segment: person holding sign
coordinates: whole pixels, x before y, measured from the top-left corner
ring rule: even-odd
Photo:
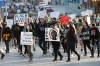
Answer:
[[[60,60],[64,59],[63,58],[63,57],[59,50],[60,46],[60,41],[52,41],[52,44],[54,52],[54,60],[52,61],[57,61],[57,55],[61,56],[60,57]],[[54,29],[51,34],[52,35],[52,39],[55,40],[57,40],[57,33]],[[59,28],[58,24],[55,24],[53,29]]]

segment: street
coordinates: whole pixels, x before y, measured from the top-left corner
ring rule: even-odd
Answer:
[[[29,60],[27,55],[25,55],[25,57],[21,55],[19,55],[18,50],[14,48],[15,47],[10,44],[10,52],[11,53],[7,54],[4,52],[6,56],[5,57],[2,61],[0,58],[0,66],[81,66],[79,65],[83,66],[87,65],[85,66],[99,66],[100,64],[100,58],[97,58],[96,56],[97,56],[95,52],[95,54],[95,58],[90,58],[90,52],[88,52],[88,56],[84,57],[83,54],[84,53],[80,51],[80,47],[78,46],[77,50],[81,55],[81,59],[82,60],[78,61],[77,60],[76,54],[75,56],[73,52],[73,57],[71,57],[71,62],[66,62],[67,58],[67,53],[63,53],[62,47],[60,50],[62,52],[63,56],[64,56],[62,61],[59,61],[59,55],[58,57],[58,61],[54,62],[52,61],[53,59],[53,57],[51,53],[52,53],[52,50],[48,51],[47,55],[43,56],[42,53],[41,49],[37,46],[39,45],[36,45],[36,52],[35,50],[34,55],[33,62],[28,62],[28,60]],[[3,51],[5,47],[4,42],[1,46],[0,44],[0,50],[2,47]]]

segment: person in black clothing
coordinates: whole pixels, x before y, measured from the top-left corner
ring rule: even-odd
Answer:
[[[67,37],[66,41],[67,39],[67,45],[66,43],[67,47],[66,46],[67,50],[68,60],[65,62],[69,62],[70,60],[70,52],[73,51],[78,57],[78,62],[80,60],[80,56],[75,49],[75,42],[76,40],[75,35],[75,31],[71,24],[70,24],[68,32],[66,37]]]
[[[52,61],[57,61],[57,55],[61,56],[60,57],[60,60],[64,59],[63,58],[63,57],[59,50],[60,46],[60,41],[52,41],[52,43],[54,54],[54,60]],[[53,35],[52,36],[54,40],[56,39],[57,35],[58,34],[54,31],[53,30]],[[56,23],[54,29],[55,29],[57,28],[55,27],[60,28],[57,26],[56,25]]]
[[[84,48],[84,56],[87,56],[87,50],[86,48],[87,46],[90,51],[91,52],[90,39],[91,41],[91,30],[87,22],[87,21],[84,20],[84,21],[81,33],[82,33],[82,37]],[[91,54],[91,55],[92,55],[93,54]]]
[[[6,48],[6,53],[9,53],[9,42],[11,39],[11,31],[9,27],[7,27],[7,22],[5,22],[4,25],[2,33],[4,42],[5,42]]]
[[[91,33],[92,46],[92,56],[90,57],[94,57],[94,46],[96,43],[97,47],[97,57],[99,57],[99,39],[100,37],[99,30],[96,26],[95,28],[95,24],[92,24]]]
[[[63,30],[62,28],[61,39],[61,43],[64,50],[64,53],[66,53],[66,37],[68,30],[68,26],[66,25],[65,24]]]
[[[45,40],[45,28],[46,24],[44,20],[45,19],[40,19],[39,28],[39,34],[38,32],[39,36],[38,34],[39,40],[39,46],[43,51],[44,56],[47,52],[46,49],[47,48]]]

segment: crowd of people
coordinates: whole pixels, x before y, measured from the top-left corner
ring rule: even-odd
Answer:
[[[81,55],[77,52],[76,48],[79,43],[81,47],[81,49],[79,50],[83,51],[84,49],[84,56],[87,56],[87,50],[86,48],[88,47],[90,51],[91,55],[90,57],[93,58],[94,56],[94,49],[96,45],[97,47],[97,57],[99,57],[100,56],[99,52],[100,54],[100,43],[99,45],[100,34],[99,30],[96,26],[98,25],[99,26],[100,19],[99,19],[100,17],[98,16],[93,16],[95,15],[91,16],[91,24],[88,24],[87,19],[86,21],[86,17],[78,17],[78,16],[73,20],[70,19],[68,24],[66,25],[62,25],[59,17],[59,19],[53,18],[48,17],[50,16],[43,18],[38,18],[33,20],[30,15],[29,20],[29,21],[24,23],[24,26],[21,26],[17,23],[13,25],[11,29],[7,26],[7,22],[3,21],[0,25],[0,31],[1,39],[5,42],[6,52],[7,53],[9,53],[10,52],[9,47],[9,42],[12,40],[15,47],[16,48],[17,48],[20,55],[22,55],[27,54],[28,54],[29,58],[29,61],[32,61],[33,55],[32,51],[31,50],[32,47],[34,52],[35,50],[36,52],[37,47],[36,49],[35,44],[38,44],[42,51],[43,51],[43,55],[45,55],[49,52],[46,52],[51,48],[53,49],[52,54],[54,56],[54,60],[52,61],[57,61],[57,55],[61,56],[60,57],[60,60],[64,59],[63,58],[63,56],[61,52],[60,51],[60,47],[63,47],[64,53],[67,53],[67,57],[68,57],[66,62],[70,62],[71,61],[70,56],[73,52],[77,55],[78,59],[77,57],[78,62],[81,58]],[[25,48],[24,54],[23,54],[22,47],[22,45],[20,43],[20,39],[21,33],[22,31],[27,32],[32,32],[33,34],[33,39],[35,40],[33,44],[33,48],[31,45],[24,45]],[[59,30],[60,36],[60,41],[45,41],[45,28],[59,28],[60,32]],[[1,55],[1,59],[3,59],[5,55],[0,50]],[[54,39],[56,34],[54,32],[53,37]]]

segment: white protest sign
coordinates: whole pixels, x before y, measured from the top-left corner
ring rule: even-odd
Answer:
[[[87,20],[88,24],[91,24],[91,20],[89,16],[87,16]]]
[[[86,10],[88,16],[89,15],[93,15],[93,10]]]
[[[45,28],[45,41],[60,41],[60,37],[59,28]]]
[[[47,15],[46,11],[39,11],[38,14],[38,18],[45,18]]]
[[[33,45],[33,36],[32,32],[21,32],[21,45]]]
[[[87,11],[82,11],[81,14],[82,16],[86,16],[87,15]]]
[[[59,18],[60,14],[59,12],[51,12],[50,15],[51,18]]]
[[[71,19],[75,19],[76,18],[76,14],[70,14],[68,15]]]
[[[13,19],[6,19],[7,25],[7,26],[11,28],[13,24]]]
[[[14,17],[14,24],[19,23],[28,22],[28,14],[15,14]]]

